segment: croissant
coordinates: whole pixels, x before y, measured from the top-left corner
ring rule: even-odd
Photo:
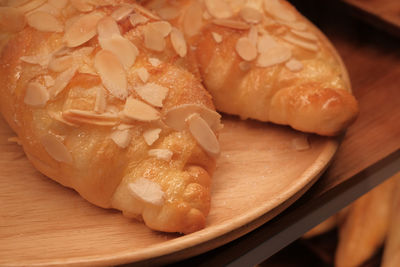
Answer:
[[[212,96],[218,111],[239,116],[244,119],[248,118],[271,122],[290,126],[297,130],[330,136],[339,134],[355,120],[358,112],[357,102],[351,93],[349,79],[345,68],[340,58],[326,37],[313,25],[296,11],[294,7],[282,0],[183,0],[171,1],[151,0],[144,2],[147,7],[182,31],[186,37],[190,46],[191,60],[196,67],[192,67],[192,72],[197,73]]]
[[[217,137],[221,116],[215,111],[210,95],[203,87],[199,79],[187,70],[186,43],[181,32],[145,9],[131,1],[105,0],[92,1],[40,0],[24,1],[3,1],[0,10],[1,41],[0,90],[0,112],[15,132],[29,160],[39,171],[63,185],[74,189],[87,200],[100,207],[120,209],[126,216],[142,220],[149,228],[160,231],[189,233],[204,228],[210,205],[210,182],[219,148]]]

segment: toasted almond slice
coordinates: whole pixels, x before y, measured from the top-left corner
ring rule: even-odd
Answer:
[[[150,11],[142,6],[138,4],[132,4],[136,13],[139,13],[151,19],[156,20],[160,20],[160,18],[156,15],[154,14]]]
[[[27,16],[27,21],[28,25],[37,30],[47,32],[62,32],[64,28],[60,21],[56,18],[50,14],[45,12],[39,11],[37,11]]]
[[[306,31],[301,31],[293,29],[291,29],[291,32],[298,36],[311,41],[317,41],[318,39],[318,38],[314,33]]]
[[[246,37],[243,37],[239,38],[236,44],[236,51],[241,58],[247,61],[251,61],[255,59],[257,56],[257,49],[254,45],[250,40],[250,39]]]
[[[55,82],[55,81],[52,76],[48,75],[44,75],[46,76],[43,76],[44,82],[46,87],[50,87],[54,86]]]
[[[134,8],[132,5],[127,4],[123,4],[111,14],[111,18],[112,17],[117,21],[119,21],[126,18],[127,17],[133,12]]]
[[[186,56],[187,52],[187,47],[186,42],[182,33],[177,28],[173,27],[172,29],[170,38],[171,38],[172,45],[176,52],[180,57],[182,57]]]
[[[121,34],[118,25],[114,19],[112,17],[108,16],[103,18],[98,22],[97,26],[97,30],[99,37],[100,38],[105,39],[112,38],[115,36],[120,36]]]
[[[49,116],[53,119],[69,126],[75,127],[79,127],[79,125],[66,121],[62,116],[62,114],[63,113],[59,112],[48,111]]]
[[[117,56],[111,52],[106,50],[102,50],[97,53],[94,60],[94,66],[107,90],[114,96],[120,99],[125,99],[128,95],[126,74],[123,66]]]
[[[167,111],[163,119],[166,125],[177,131],[183,131],[186,127],[186,120],[191,114],[196,113],[200,114],[202,117],[214,131],[218,131],[222,128],[221,119],[221,115],[214,111],[200,104],[184,104],[172,108]]]
[[[118,145],[119,147],[124,148],[128,147],[131,142],[132,137],[131,133],[129,129],[125,130],[117,130],[112,133],[111,133],[110,137],[114,142],[114,143]]]
[[[150,58],[148,59],[151,65],[155,67],[159,66],[162,62],[157,58]]]
[[[41,137],[41,143],[48,154],[56,161],[68,164],[72,164],[73,161],[72,156],[70,152],[64,144],[59,139],[56,135],[52,134],[49,133]]]
[[[286,35],[282,38],[286,41],[299,47],[310,51],[317,52],[319,49],[318,45],[314,43],[307,42],[293,36],[289,35]]]
[[[290,71],[295,72],[301,71],[303,68],[303,64],[301,62],[296,59],[293,58],[288,61],[287,61],[285,65]]]
[[[35,55],[29,56],[24,56],[20,57],[20,60],[27,63],[32,64],[37,64],[42,66],[43,67],[47,67],[51,58],[51,54],[49,53],[44,53],[42,54]]]
[[[173,152],[171,150],[167,149],[152,149],[148,151],[148,155],[153,157],[157,157],[155,158],[166,161],[170,161],[173,155]]]
[[[143,102],[138,100],[131,97],[129,97],[126,102],[124,107],[123,114],[128,118],[140,121],[154,121],[159,119],[160,115],[158,111],[149,105]]]
[[[44,107],[49,99],[49,94],[46,88],[41,84],[37,82],[32,82],[27,85],[26,93],[24,99],[24,103],[31,106],[36,107]]]
[[[251,43],[255,46],[257,46],[258,38],[258,31],[257,29],[253,24],[250,28],[248,35],[248,37]]]
[[[144,44],[146,48],[156,51],[160,52],[164,50],[166,46],[166,43],[164,37],[164,33],[160,30],[155,27],[154,23],[150,23],[145,26],[144,31]]]
[[[65,8],[68,3],[68,0],[48,0],[48,4],[49,4],[53,6],[58,9],[62,9]]]
[[[148,81],[149,75],[149,74],[146,68],[142,67],[140,68],[139,68],[135,71],[141,80],[142,82],[146,83]]]
[[[196,113],[189,116],[187,120],[188,126],[189,126],[189,130],[200,146],[207,152],[211,155],[215,156],[219,155],[220,151],[220,146],[217,137],[208,124],[199,114]]]
[[[101,13],[94,12],[89,14],[84,15],[76,19],[66,30],[64,37],[65,42],[68,47],[76,47],[88,41],[94,37],[97,33],[97,24],[103,16]]]
[[[167,20],[171,20],[176,18],[179,17],[180,13],[180,11],[178,8],[171,6],[167,6],[156,10],[157,13],[162,19]]]
[[[23,13],[16,8],[10,7],[0,7],[0,27],[1,31],[13,33],[19,32],[20,31],[25,27],[26,23],[25,17]]]
[[[140,14],[136,13],[134,14],[132,14],[129,18],[129,20],[132,26],[134,27],[138,25],[143,24],[149,21],[150,20],[146,17]]]
[[[73,7],[77,9],[78,11],[83,12],[89,12],[93,10],[96,3],[95,1],[91,0],[70,0],[71,3]]]
[[[134,182],[129,184],[129,189],[133,196],[142,201],[153,205],[159,206],[163,205],[164,201],[164,191],[163,193],[161,186],[156,183],[148,179],[144,178],[139,178],[134,181]]]
[[[224,1],[209,0],[205,0],[205,4],[208,11],[212,16],[219,19],[223,19],[231,17],[233,14],[231,9],[229,5]]]
[[[214,19],[212,22],[216,25],[225,27],[238,30],[246,30],[250,28],[250,25],[242,21],[235,20],[231,19]]]
[[[287,5],[283,5],[280,1],[281,0],[264,0],[264,7],[265,11],[274,17],[284,21],[294,22],[297,19],[295,14],[293,10],[289,9]]]
[[[172,29],[172,27],[170,23],[166,21],[158,21],[150,23],[150,26],[154,27],[156,29],[161,33],[163,37],[167,37],[170,33]]]
[[[115,128],[122,131],[123,130],[132,129],[133,127],[133,125],[125,124],[121,123],[123,124],[120,124]]]
[[[293,148],[297,151],[302,151],[309,150],[310,148],[310,144],[307,135],[302,135],[298,137],[292,139],[292,144]]]
[[[107,101],[105,91],[103,87],[101,86],[97,86],[96,89],[96,98],[94,110],[97,113],[104,113],[106,109]]]
[[[69,110],[65,110],[62,114],[63,119],[64,119],[69,122],[76,124],[82,124],[80,123],[91,124],[101,126],[112,126],[116,125],[119,121],[120,118],[119,118],[118,114],[106,113],[97,114],[97,113],[90,111],[79,110],[73,109],[67,109]]]
[[[32,11],[27,13],[26,16],[28,16],[36,12],[44,12],[49,14],[57,18],[57,16],[58,18],[61,14],[60,10],[53,6],[48,3],[46,3],[44,4],[38,8],[33,10]]]
[[[167,88],[154,83],[147,83],[147,84],[136,86],[134,89],[139,95],[141,98],[150,104],[157,107],[162,107],[163,103],[162,103],[166,96],[167,96],[168,92],[169,89]]]
[[[54,98],[61,92],[65,89],[75,74],[77,70],[77,67],[75,66],[70,67],[70,68],[59,74],[55,80],[55,82],[54,86],[49,89],[49,91],[51,98]]]
[[[203,24],[202,17],[202,8],[201,4],[197,1],[191,1],[191,4],[187,9],[184,15],[183,22],[183,31],[186,35],[190,37],[195,35],[200,32],[200,28],[201,29]]]
[[[262,16],[261,12],[256,9],[252,7],[246,6],[247,7],[243,7],[240,11],[240,15],[244,21],[245,21],[248,23],[256,24],[260,22],[262,18]]]
[[[31,1],[27,1],[26,4],[18,6],[18,10],[24,13],[28,12],[37,8],[44,4],[47,1],[45,0],[29,0]]]
[[[223,39],[222,35],[219,34],[215,32],[211,32],[213,38],[216,43],[220,43],[224,40]]]
[[[139,53],[139,51],[135,45],[127,39],[121,36],[116,35],[111,38],[99,38],[99,42],[102,48],[105,50],[111,51],[113,54],[117,56],[119,60],[125,68],[126,69],[130,68],[135,62],[136,58]]]
[[[162,130],[159,128],[154,128],[156,129],[151,129],[144,132],[143,135],[145,141],[147,145],[151,146],[153,143],[159,139],[159,134],[160,134]]]
[[[65,55],[67,56],[57,57],[52,57],[52,59],[50,61],[48,66],[49,70],[56,72],[60,72],[64,71],[72,66],[73,62],[73,57],[70,55]]]
[[[266,33],[264,33],[258,40],[257,44],[257,48],[258,52],[262,54],[275,47],[279,45],[278,44],[273,37]]]
[[[284,46],[276,46],[261,54],[259,56],[257,60],[257,65],[261,67],[267,67],[271,66],[285,62],[291,58],[292,54],[290,49]]]
[[[287,22],[289,21],[281,21],[278,23],[280,23],[289,27],[293,29],[301,31],[305,31],[308,27],[306,23],[301,21]]]

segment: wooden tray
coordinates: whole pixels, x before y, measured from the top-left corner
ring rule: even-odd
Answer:
[[[336,151],[338,144],[338,140],[309,135],[311,149],[301,152],[294,149],[292,141],[303,134],[288,128],[250,121],[244,122],[232,117],[224,117],[225,127],[220,136],[222,151],[213,180],[212,207],[206,228],[193,234],[182,236],[151,231],[140,223],[123,217],[120,212],[98,208],[85,201],[74,191],[61,186],[37,172],[30,164],[19,146],[6,140],[14,134],[0,117],[0,265],[13,266],[40,265],[113,265],[133,262],[140,263],[160,264],[186,258],[206,251],[228,242],[248,232],[269,220],[298,198],[312,185],[327,166]]]

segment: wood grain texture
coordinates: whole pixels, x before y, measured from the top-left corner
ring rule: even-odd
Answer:
[[[266,221],[300,196],[317,178],[333,156],[338,145],[337,140],[310,135],[309,139],[311,143],[311,149],[301,152],[294,149],[291,141],[302,134],[288,128],[259,123],[251,121],[244,122],[231,117],[224,117],[225,128],[221,134],[222,153],[213,179],[212,206],[206,228],[193,234],[182,236],[151,231],[141,223],[124,218],[119,212],[98,208],[85,201],[75,191],[63,187],[40,174],[31,166],[19,145],[7,141],[13,134],[4,121],[0,119],[0,198],[1,207],[0,220],[0,265],[45,265],[52,264],[93,265],[105,265],[132,262],[162,262],[174,260],[200,253],[229,241],[253,229]],[[255,220],[261,217],[261,221],[251,224]]]

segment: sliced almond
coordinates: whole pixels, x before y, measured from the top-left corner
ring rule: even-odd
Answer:
[[[280,23],[289,27],[293,29],[301,31],[305,31],[308,27],[307,23],[300,21],[289,22],[287,21],[281,21],[278,23]]]
[[[117,21],[119,21],[126,18],[127,17],[133,12],[134,8],[132,5],[127,4],[123,4],[111,14],[111,17],[115,19]]]
[[[186,42],[182,33],[178,29],[174,27],[175,28],[172,28],[170,39],[171,38],[172,45],[178,55],[182,57],[186,56],[187,52],[187,47]]]
[[[60,72],[64,71],[72,66],[73,62],[73,57],[70,55],[65,55],[67,56],[57,57],[52,57],[52,59],[50,61],[48,66],[49,70],[56,72]]]
[[[114,143],[118,145],[119,147],[124,148],[128,147],[131,141],[132,137],[131,133],[129,129],[125,130],[117,130],[112,133],[111,133],[110,137],[114,142]]]
[[[62,9],[65,8],[68,3],[68,0],[48,0],[48,4],[49,4],[53,6],[58,9]]]
[[[236,46],[236,51],[241,58],[247,61],[251,61],[255,59],[257,56],[257,49],[253,43],[251,42],[249,38],[245,37],[242,37],[237,41]]]
[[[18,10],[22,12],[23,13],[25,13],[35,9],[39,7],[45,3],[46,3],[46,0],[29,0],[31,1],[26,1],[26,4],[18,6]],[[23,2],[25,2],[24,0]]]
[[[24,56],[20,57],[20,60],[27,63],[32,64],[37,64],[43,67],[47,67],[51,58],[51,54],[49,53],[42,53],[44,54],[40,54],[31,56]]]
[[[41,84],[37,82],[32,82],[28,84],[25,95],[24,99],[24,103],[30,106],[37,107],[44,107],[49,99],[49,94],[46,87],[45,87]]]
[[[94,0],[70,0],[71,3],[73,7],[77,9],[78,11],[83,12],[89,12],[93,10],[96,3]]]
[[[200,32],[200,28],[201,29],[203,24],[202,17],[202,8],[201,4],[197,1],[191,1],[191,4],[187,9],[184,15],[183,22],[183,31],[186,35],[190,37],[195,35]]]
[[[167,6],[159,9],[157,9],[157,13],[162,19],[167,20],[171,20],[176,18],[179,17],[180,13],[180,11],[178,8],[171,6]]]
[[[136,13],[139,13],[151,19],[156,20],[160,20],[160,18],[156,15],[154,14],[150,11],[142,6],[138,4],[132,4]]]
[[[264,7],[265,11],[274,17],[284,21],[294,22],[297,19],[295,14],[293,10],[287,5],[282,4],[279,0],[264,0]]]
[[[125,124],[121,123],[123,124],[119,124],[117,127],[117,129],[122,131],[123,130],[132,129],[133,127],[133,125]]]
[[[299,47],[310,51],[317,52],[319,49],[318,45],[314,43],[307,42],[295,37],[290,35],[287,35],[283,37],[284,40]]]
[[[33,11],[27,13],[26,16],[30,16],[29,15],[39,11],[47,13],[55,17],[59,17],[61,15],[61,11],[57,8],[53,6],[48,3],[46,3],[44,4],[38,8],[33,10]]]
[[[231,9],[229,5],[225,1],[221,0],[218,1],[214,0],[205,0],[205,4],[208,11],[212,16],[219,19],[223,19],[231,17],[233,14]]]
[[[129,188],[132,195],[143,202],[159,206],[163,205],[164,201],[164,192],[163,192],[161,187],[156,183],[148,179],[144,178],[139,178],[134,181],[134,182],[129,184]]]
[[[147,145],[151,146],[153,143],[159,139],[159,136],[161,132],[161,129],[159,128],[154,128],[156,129],[151,129],[144,132],[143,135],[145,141]]]
[[[150,58],[148,59],[151,65],[155,67],[159,66],[162,62],[157,58]]]
[[[219,34],[215,32],[211,32],[213,38],[216,43],[220,43],[224,40],[223,39],[222,35]]]
[[[94,60],[94,66],[107,90],[114,96],[120,99],[125,99],[128,95],[126,74],[123,66],[117,56],[111,52],[106,50],[102,50],[97,53]]]
[[[69,122],[75,124],[89,124],[101,126],[112,126],[116,125],[119,121],[120,117],[116,114],[108,113],[103,113],[99,114],[91,111],[78,110],[74,109],[67,109],[69,110],[65,110],[62,114],[63,119],[64,119]]]
[[[148,151],[148,155],[153,157],[157,157],[155,158],[166,161],[170,161],[173,155],[173,152],[171,150],[167,149],[152,149]]]
[[[145,83],[147,82],[149,78],[149,74],[146,68],[142,67],[137,69],[135,70],[137,71],[135,71],[141,80],[141,81]]]
[[[188,117],[187,121],[189,128],[189,130],[200,146],[207,152],[213,156],[219,155],[220,151],[220,146],[217,137],[208,124],[199,114],[196,113]]]
[[[256,46],[257,46],[258,38],[258,31],[257,29],[253,24],[250,28],[248,35],[248,38],[253,45]]]
[[[55,80],[54,86],[49,89],[49,91],[51,98],[54,98],[61,92],[65,89],[75,74],[77,70],[77,67],[75,66],[70,67],[70,68],[59,74]]]
[[[41,139],[41,143],[48,154],[56,161],[68,164],[72,164],[73,161],[72,156],[70,152],[64,144],[64,143],[59,140],[56,135],[52,134],[47,134],[43,136],[42,135]]]
[[[256,24],[260,22],[262,18],[262,13],[256,9],[252,7],[246,6],[240,10],[240,15],[244,21],[248,22],[249,23]]]
[[[286,47],[282,46],[276,46],[261,54],[259,56],[257,60],[257,66],[262,67],[268,67],[285,62],[291,58],[292,54],[290,49]]]
[[[55,82],[54,78],[53,77],[49,75],[45,75],[44,77],[43,75],[44,82],[46,87],[50,87],[54,86]]]
[[[318,38],[314,33],[306,31],[301,31],[293,29],[291,29],[291,32],[299,37],[301,37],[308,40],[313,41],[317,41],[318,39]]]
[[[99,36],[99,40],[100,38],[105,39],[112,38],[115,36],[120,36],[121,34],[118,25],[114,19],[112,17],[108,16],[103,18],[98,22],[97,27],[97,31]]]
[[[76,47],[88,41],[94,37],[97,33],[97,24],[103,16],[101,13],[94,12],[80,17],[75,20],[66,30],[64,37],[65,42],[68,47]]]
[[[250,28],[250,25],[242,21],[235,20],[231,19],[215,19],[211,22],[214,23],[216,25],[225,27],[238,30],[246,30]]]
[[[100,86],[99,86],[97,87],[96,88],[96,98],[94,110],[97,113],[104,113],[106,109],[107,102],[106,95],[104,88]]]
[[[116,55],[124,67],[126,69],[130,68],[135,62],[136,58],[139,53],[139,51],[135,45],[127,39],[121,36],[116,35],[111,38],[99,38],[99,42],[102,48],[105,50],[111,51],[114,55]]]
[[[167,96],[169,89],[167,88],[154,83],[147,83],[147,84],[136,86],[134,89],[139,95],[141,98],[150,104],[157,107],[162,107],[163,103],[162,103],[166,96]]]
[[[159,24],[155,25],[154,23],[149,23],[145,25],[144,32],[144,44],[146,48],[156,51],[160,52],[164,50],[166,46],[165,38],[164,33],[159,29],[155,27]]]
[[[299,61],[295,59],[294,60],[293,58],[288,61],[287,61],[285,65],[290,71],[295,72],[301,71],[303,68],[303,64]]]
[[[160,115],[158,111],[149,105],[143,102],[138,100],[131,97],[127,99],[127,100],[124,107],[123,114],[128,118],[140,121],[154,121],[159,119]]]
[[[136,13],[134,14],[132,14],[129,18],[129,20],[132,26],[135,27],[138,25],[143,24],[149,21],[150,20],[146,17],[140,14]]]
[[[79,127],[79,125],[66,121],[62,116],[62,113],[60,112],[56,112],[48,111],[49,116],[53,119],[57,121],[67,125],[70,126],[75,127]]]
[[[26,23],[25,17],[23,13],[16,8],[10,7],[0,7],[0,27],[1,31],[13,33],[19,32],[20,31],[25,27]]]
[[[272,36],[266,33],[265,33],[260,37],[258,38],[257,47],[258,52],[262,54],[275,47],[279,45],[278,44]]]
[[[27,16],[27,21],[28,25],[37,30],[47,32],[62,32],[64,28],[60,21],[56,18],[50,14],[45,12],[39,11],[37,11]]]
[[[183,131],[186,127],[186,120],[191,114],[196,113],[200,114],[201,116],[215,132],[222,128],[221,119],[221,115],[214,111],[200,104],[184,104],[172,108],[167,111],[163,119],[166,125],[177,131]]]

